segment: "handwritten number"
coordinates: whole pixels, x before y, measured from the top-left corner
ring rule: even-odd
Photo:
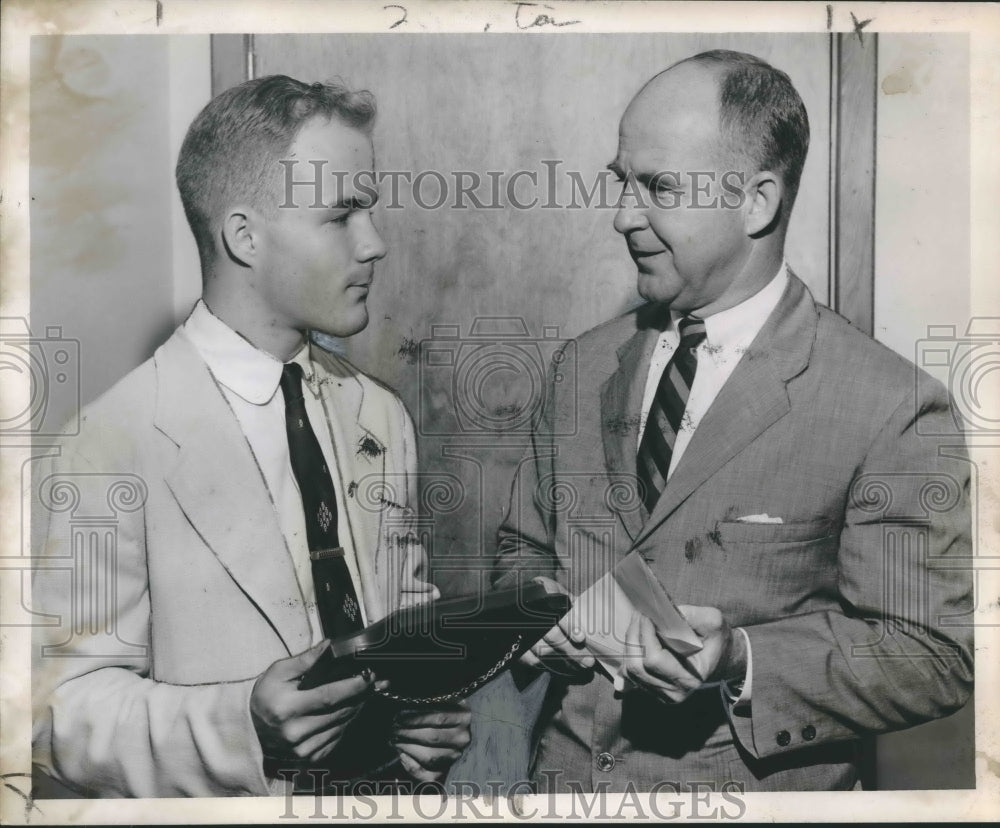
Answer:
[[[405,7],[397,4],[384,5],[383,10],[393,9],[397,9],[402,12],[402,17],[388,27],[390,30],[395,28],[407,21],[407,11]]]

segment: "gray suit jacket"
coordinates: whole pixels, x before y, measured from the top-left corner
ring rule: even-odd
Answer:
[[[40,561],[33,583],[32,608],[40,617],[33,648],[34,760],[43,771],[79,791],[98,796],[193,796],[276,793],[282,786],[263,776],[261,750],[249,714],[249,697],[256,677],[275,661],[310,647],[310,628],[295,573],[266,484],[236,418],[196,350],[180,329],[148,360],[82,412],[80,434],[66,436],[57,455],[34,475],[34,550]],[[399,398],[345,361],[313,346],[333,439],[339,483],[346,489],[339,531],[353,540],[369,622],[402,604],[429,598],[435,590],[423,580],[427,557],[413,530],[416,496],[416,450],[412,423]]]
[[[677,603],[713,606],[750,635],[753,659],[752,705],[748,716],[732,711],[717,688],[698,691],[682,704],[668,706],[639,691],[619,696],[601,674],[577,684],[553,678],[540,727],[534,773],[544,789],[566,790],[571,780],[587,790],[603,784],[620,791],[630,780],[640,790],[705,781],[742,785],[746,791],[850,788],[856,784],[856,745],[859,736],[910,726],[957,710],[969,696],[973,676],[969,492],[970,467],[961,437],[928,436],[955,431],[947,391],[913,366],[814,301],[802,282],[793,276],[779,304],[705,415],[652,514],[646,520],[635,489],[636,431],[646,375],[658,330],[650,325],[648,306],[590,331],[568,349],[560,373],[574,372],[578,382],[552,383],[546,408],[515,481],[509,513],[501,529],[496,581],[502,584],[549,573],[576,594],[632,550],[639,550]],[[783,523],[746,523],[736,518],[767,513]]]

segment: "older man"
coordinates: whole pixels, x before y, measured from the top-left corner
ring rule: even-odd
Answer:
[[[297,680],[320,654],[326,639],[348,635],[403,604],[432,598],[423,548],[408,526],[415,497],[415,442],[411,420],[397,396],[309,338],[310,331],[344,338],[364,329],[375,264],[388,252],[372,221],[374,100],[366,93],[274,76],[247,82],[214,98],[193,122],[180,152],[176,180],[200,252],[204,290],[191,315],[151,358],[83,412],[79,435],[66,437],[51,472],[39,476],[36,553],[44,559],[33,584],[33,608],[55,624],[36,628],[34,754],[39,768],[84,796],[258,795],[281,792],[300,769],[334,769],[352,720],[378,689],[370,677],[355,677],[300,691]],[[390,730],[405,774],[422,781],[439,780],[469,740],[469,712],[453,705],[401,713]],[[101,513],[116,501],[122,508],[114,528],[82,542],[72,515]],[[359,493],[373,484],[388,495],[383,503],[361,503]]]
[[[534,775],[547,790],[648,790],[731,783],[752,791],[855,788],[859,736],[911,726],[953,712],[966,701],[972,682],[970,556],[969,469],[962,447],[923,435],[944,433],[953,415],[943,386],[915,381],[914,367],[815,301],[784,260],[784,241],[808,145],[807,112],[787,76],[751,55],[715,50],[684,60],[650,80],[632,100],[621,121],[617,156],[610,166],[625,186],[614,223],[635,262],[644,306],[584,334],[566,355],[581,382],[575,396],[554,382],[526,461],[521,465],[500,539],[497,582],[545,576],[577,595],[631,551],[642,556],[703,641],[701,650],[687,658],[666,646],[649,619],[636,612],[620,643],[632,654],[616,682],[601,673],[587,647],[587,629],[555,628],[524,660],[554,670],[534,763]],[[573,510],[564,510],[552,486],[569,483],[577,489]]]

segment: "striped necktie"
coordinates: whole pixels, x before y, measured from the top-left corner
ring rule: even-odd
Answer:
[[[296,363],[286,363],[283,369],[280,384],[285,402],[287,436],[293,473],[299,487],[304,510],[307,536],[318,612],[325,637],[334,639],[348,635],[363,628],[357,596],[339,541],[337,507],[335,489],[318,441],[307,416],[302,385],[303,369]]]
[[[659,497],[665,487],[677,434],[681,428],[685,409],[697,367],[696,348],[707,338],[704,320],[685,317],[679,321],[680,341],[671,359],[663,371],[651,405],[637,456],[637,474],[642,486],[641,495],[648,514],[652,512]]]

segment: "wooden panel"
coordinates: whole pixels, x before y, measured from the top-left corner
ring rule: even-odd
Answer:
[[[753,52],[791,74],[810,115],[813,139],[788,240],[788,259],[822,302],[827,301],[829,210],[829,44],[828,35],[696,34],[561,35],[557,36],[355,34],[351,35],[255,35],[257,74],[284,73],[308,82],[339,77],[351,87],[371,89],[379,101],[375,139],[377,163],[381,171],[440,172],[450,181],[457,171],[510,175],[521,169],[538,175],[540,196],[545,201],[546,161],[557,163],[556,201],[564,205],[572,199],[567,171],[577,172],[589,183],[616,153],[618,121],[627,103],[646,79],[676,60],[713,47]],[[451,473],[462,480],[466,499],[434,536],[435,576],[444,590],[471,588],[480,576],[445,558],[471,555],[486,569],[495,551],[496,529],[508,499],[510,480],[524,444],[523,437],[475,429],[448,438],[439,432],[455,408],[454,371],[422,372],[418,343],[430,339],[433,326],[452,325],[466,338],[479,317],[514,317],[524,339],[541,338],[548,327],[571,337],[636,305],[635,269],[621,237],[612,229],[613,209],[459,209],[449,203],[436,210],[418,208],[405,187],[394,210],[385,192],[376,217],[391,252],[377,268],[368,329],[345,343],[351,359],[399,390],[417,420],[421,468],[426,474]],[[525,378],[500,373],[491,391],[494,407],[524,406]],[[428,177],[423,193],[433,201],[438,186]]]
[[[827,286],[823,288],[817,279],[823,263],[815,258],[813,242],[820,211],[802,206],[811,196],[801,195],[788,242],[789,256],[820,302],[824,300],[868,333],[873,331],[876,89],[877,35],[835,34],[830,36],[829,113],[826,120],[816,117],[823,111],[800,86],[811,116],[812,147],[802,189],[809,193],[810,168],[826,165],[829,176]],[[255,55],[253,35],[216,35],[212,37],[213,61],[213,95],[245,79],[253,69]],[[269,60],[281,62],[280,55],[273,54],[276,44],[268,43],[265,54]],[[823,160],[820,147],[826,138],[829,158]],[[279,43],[275,51],[283,51]],[[807,236],[807,243],[798,242]]]
[[[874,324],[875,143],[877,46],[877,35],[832,34],[831,102],[834,137],[831,153],[834,162],[831,168],[831,306],[863,331],[872,334]]]
[[[249,73],[252,35],[233,34],[211,35],[211,58],[212,92],[213,97],[223,91],[248,79]]]
[[[832,34],[830,48],[831,63],[830,226],[830,306],[866,333],[872,334],[874,325],[874,271],[876,78],[877,35]],[[870,737],[863,740],[860,773],[864,790],[878,789],[878,738]]]

